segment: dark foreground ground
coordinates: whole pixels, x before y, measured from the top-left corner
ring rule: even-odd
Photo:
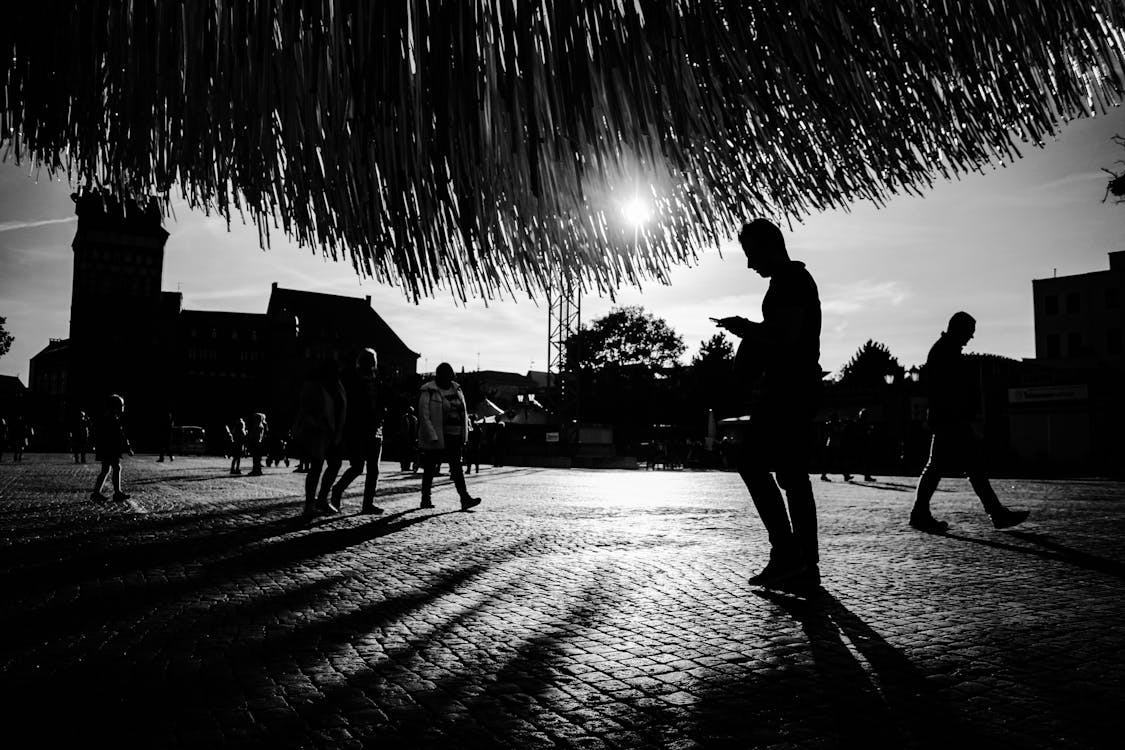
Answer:
[[[884,477],[869,484],[817,483],[825,591],[812,599],[756,593],[744,583],[765,561],[765,537],[736,474],[487,468],[469,481],[486,500],[475,512],[458,513],[453,488],[441,484],[433,510],[418,511],[418,478],[383,464],[382,517],[359,516],[355,490],[345,497],[345,514],[310,526],[297,521],[301,475],[278,469],[261,478],[226,476],[221,459],[126,459],[126,504],[92,503],[87,495],[96,469],[37,454],[16,465],[0,463],[0,688],[1,741],[6,747],[115,746],[654,748],[1017,747],[1084,748],[1125,746],[1125,543],[1125,487],[1102,481],[997,481],[1005,502],[1034,512],[1023,528],[993,531],[963,480],[947,481],[935,499],[935,514],[953,523],[948,537],[926,536],[905,526],[914,480]]]

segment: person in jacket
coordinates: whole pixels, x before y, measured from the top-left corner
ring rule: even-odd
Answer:
[[[126,435],[123,422],[124,399],[115,393],[108,397],[105,410],[96,424],[96,459],[102,463],[90,498],[95,501],[104,500],[101,490],[108,475],[112,474],[113,500],[121,502],[129,499],[130,495],[121,490],[121,470],[120,461],[124,453],[134,455]]]
[[[333,475],[321,482],[326,460],[339,455],[347,409],[347,400],[340,380],[336,361],[326,358],[305,379],[300,392],[298,408],[291,434],[302,461],[306,465],[304,518],[309,519],[318,514],[317,506],[326,503]]]
[[[344,426],[344,452],[350,464],[332,488],[330,502],[320,510],[330,513],[339,513],[344,490],[366,469],[361,514],[381,514],[383,510],[374,504],[379,477],[379,464],[382,449],[384,409],[377,381],[377,355],[373,349],[365,348],[357,356],[353,370],[347,374],[343,382],[347,405],[347,411]]]
[[[929,403],[928,423],[932,434],[929,458],[919,480],[909,522],[913,528],[930,533],[945,533],[949,523],[933,518],[930,507],[930,501],[944,474],[951,470],[967,472],[970,483],[996,528],[1007,528],[1023,522],[1030,515],[1028,510],[1015,511],[1004,508],[985,473],[983,449],[970,424],[980,409],[979,380],[970,369],[962,351],[975,334],[976,320],[968,313],[960,311],[952,316],[945,331],[930,349],[923,372]]]
[[[437,366],[434,379],[421,386],[418,409],[418,441],[423,469],[421,508],[432,508],[431,489],[437,466],[441,461],[448,463],[452,479],[459,496],[462,510],[467,510],[480,504],[481,500],[468,494],[463,469],[462,456],[466,439],[471,428],[467,407],[461,388],[453,379],[454,373],[452,366],[443,362]]]

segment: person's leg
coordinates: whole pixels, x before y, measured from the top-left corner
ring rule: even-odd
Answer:
[[[930,507],[931,499],[942,478],[943,466],[947,458],[946,453],[954,447],[950,441],[955,437],[935,431],[932,437],[929,458],[919,478],[913,506],[910,515],[910,525],[922,530],[940,532],[948,528],[948,524],[933,518]]]
[[[367,473],[365,478],[362,511],[366,513],[379,513],[383,511],[374,504],[380,473],[379,463],[381,459],[382,439],[375,439],[366,457]]]
[[[793,549],[793,533],[780,489],[769,471],[758,467],[740,467],[739,473],[744,482],[767,533],[772,550],[784,555]]]
[[[463,469],[463,459],[464,437],[460,435],[447,435],[445,436],[446,450],[446,460],[449,466],[450,474],[463,508],[473,505],[479,504],[479,500],[475,500],[468,492]]]
[[[793,548],[801,561],[810,566],[816,566],[819,562],[818,533],[815,500],[808,474],[800,469],[788,469],[777,472],[777,481],[785,493],[792,530]]]
[[[112,482],[114,490],[113,499],[118,500],[127,500],[130,496],[122,491],[121,486],[121,471],[120,458],[112,464]]]
[[[342,455],[338,453],[327,457],[326,463],[317,496],[317,502],[322,507],[328,507],[329,496],[332,486],[343,463]]]
[[[970,484],[996,528],[1008,528],[1019,524],[1026,520],[1030,514],[1027,510],[1016,511],[1005,508],[997,496],[986,473],[983,447],[971,430],[967,430],[965,459]]]
[[[324,458],[306,461],[307,469],[305,480],[305,502],[304,513],[306,517],[311,516],[316,514],[316,494],[318,485],[324,464]]]
[[[97,498],[101,498],[101,491],[105,481],[110,471],[110,462],[103,461],[97,477],[92,491],[91,496]]]
[[[423,474],[421,486],[421,508],[432,508],[431,496],[432,484],[436,471],[437,451],[421,450],[419,456],[419,460]]]
[[[331,504],[334,509],[339,510],[342,496],[350,484],[364,471],[364,459],[362,455],[353,455],[349,457],[349,463],[348,467],[340,476],[331,490]]]

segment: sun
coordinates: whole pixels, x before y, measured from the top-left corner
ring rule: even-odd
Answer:
[[[639,227],[647,223],[651,219],[652,215],[651,210],[645,201],[639,196],[634,196],[633,198],[621,204],[621,209],[622,215],[627,223],[634,227]]]

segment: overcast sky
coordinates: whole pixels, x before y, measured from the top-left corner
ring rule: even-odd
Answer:
[[[1031,279],[1108,269],[1107,252],[1124,248],[1125,206],[1101,201],[1108,175],[1101,171],[1125,155],[1109,138],[1125,131],[1125,111],[1108,116],[1075,122],[1042,149],[1027,147],[1021,161],[956,181],[941,181],[923,197],[902,196],[880,209],[866,204],[813,216],[786,234],[791,256],[807,263],[819,285],[824,309],[822,367],[836,372],[868,337],[886,344],[904,366],[919,364],[951,313],[964,308],[978,319],[977,337],[969,349],[1020,358],[1034,356]],[[168,219],[163,289],[182,291],[187,309],[265,312],[271,285],[354,296],[372,295],[372,305],[411,348],[421,353],[419,370],[430,370],[444,360],[459,370],[488,369],[522,372],[546,367],[547,308],[526,300],[456,304],[450,295],[412,304],[399,290],[358,279],[348,264],[330,262],[275,235],[270,251],[260,250],[254,227],[235,225],[228,231],[224,221],[177,205],[175,219]],[[71,244],[76,226],[69,186],[10,163],[0,163],[0,312],[16,340],[10,352],[0,359],[0,372],[28,380],[28,360],[52,338],[67,338],[72,270]],[[669,322],[689,346],[686,361],[715,330],[708,318],[739,314],[757,319],[767,282],[746,269],[743,256],[732,240],[720,252],[707,250],[696,266],[674,269],[671,285],[622,290],[616,301],[585,296],[582,311],[584,323],[605,314],[616,304],[638,304]]]

